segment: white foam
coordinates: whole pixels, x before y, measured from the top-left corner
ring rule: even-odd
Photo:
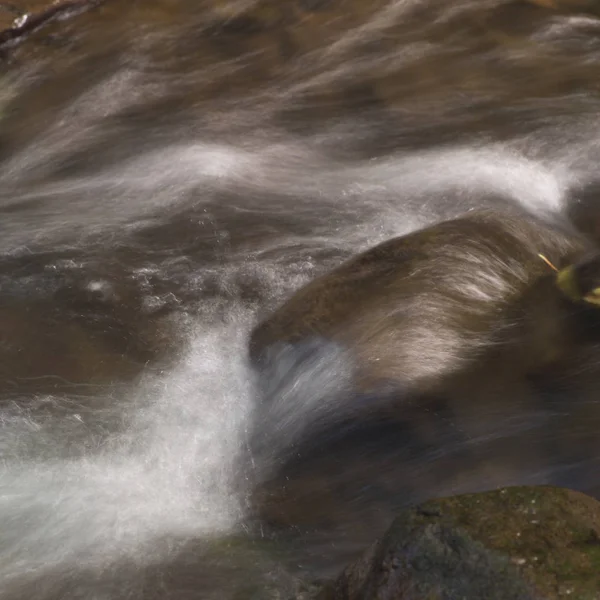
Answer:
[[[90,448],[84,456],[69,460],[39,456],[33,462],[16,455],[5,457],[0,485],[0,519],[4,525],[0,541],[0,581],[9,584],[13,577],[48,569],[60,564],[99,567],[124,555],[149,557],[165,549],[153,543],[164,536],[200,536],[213,535],[230,529],[242,513],[238,481],[234,492],[234,468],[243,440],[251,390],[243,358],[245,316],[231,313],[226,323],[200,326],[191,324],[189,346],[175,367],[167,373],[146,377],[123,403],[126,409],[122,416],[128,426],[96,449]],[[85,427],[85,417],[80,417],[74,427]]]

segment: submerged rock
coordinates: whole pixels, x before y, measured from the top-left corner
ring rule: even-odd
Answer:
[[[339,578],[322,596],[329,600],[438,600],[450,598],[500,600],[551,600],[567,597],[588,600],[600,598],[600,502],[580,493],[553,487],[514,487],[486,493],[466,495],[427,502],[401,513],[383,538],[371,546],[359,560],[345,569]]]

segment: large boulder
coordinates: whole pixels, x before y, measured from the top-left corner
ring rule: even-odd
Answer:
[[[466,600],[551,600],[561,598],[600,599],[600,503],[585,495],[564,489],[545,487],[522,487],[431,501],[401,513],[383,538],[371,546],[359,560],[345,569],[339,578],[322,596],[330,600],[438,600],[454,598]]]
[[[462,370],[500,342],[503,333],[510,330],[501,340],[505,347],[520,354],[527,364],[533,360],[538,365],[554,361],[571,331],[558,331],[559,315],[570,310],[563,303],[563,296],[553,282],[555,275],[550,263],[560,269],[581,257],[586,249],[585,243],[575,235],[568,235],[531,218],[490,211],[478,211],[383,243],[354,258],[302,288],[253,330],[249,344],[251,360],[260,369],[270,365],[274,348],[300,346],[304,356],[308,344],[333,343],[350,350],[354,371],[353,381],[357,389],[369,393],[383,387],[422,393],[431,391],[444,377]],[[538,331],[516,326],[515,319],[520,311]],[[535,309],[536,315],[525,312]]]

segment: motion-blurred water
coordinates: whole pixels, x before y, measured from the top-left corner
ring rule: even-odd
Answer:
[[[256,400],[254,377],[247,363],[247,334],[255,322],[309,279],[375,243],[475,207],[517,204],[534,213],[559,218],[594,186],[600,150],[600,22],[592,16],[548,11],[523,3],[500,0],[398,0],[371,2],[117,2],[40,31],[30,40],[7,51],[0,90],[0,599],[272,598],[297,592],[296,573],[309,578],[330,574],[384,528],[393,513],[382,512],[376,525],[344,520],[311,531],[319,543],[307,546],[301,506],[291,536],[275,537],[269,525],[248,517],[248,499],[261,466],[246,446]],[[529,469],[524,446],[523,470],[484,478],[465,464],[465,476],[451,485],[423,479],[440,454],[408,460],[402,486],[409,499],[413,478],[422,496],[479,489],[502,483],[556,483],[567,463]],[[282,411],[270,425],[283,437],[302,428],[303,411]],[[504,427],[539,426],[534,415],[518,415]],[[342,468],[348,480],[366,468],[350,461]],[[342,507],[327,508],[333,520]]]

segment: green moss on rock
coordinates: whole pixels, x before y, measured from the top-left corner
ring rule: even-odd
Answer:
[[[504,600],[576,598],[580,600],[600,599],[600,503],[580,493],[552,487],[514,487],[486,493],[465,495],[428,502],[401,513],[383,538],[369,549],[358,562],[348,567],[324,596],[336,600],[409,600],[475,599]]]

